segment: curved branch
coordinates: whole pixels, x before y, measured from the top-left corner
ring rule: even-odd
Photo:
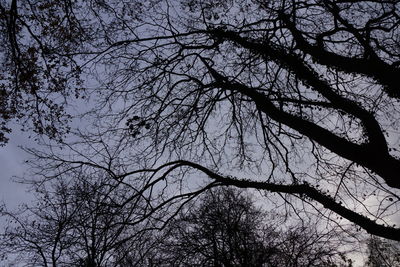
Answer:
[[[276,192],[297,195],[304,195],[321,204],[326,208],[359,226],[371,234],[390,239],[400,241],[400,228],[396,228],[378,224],[378,223],[370,219],[343,206],[335,201],[332,197],[328,196],[306,183],[300,184],[292,184],[286,185],[240,179],[236,179],[231,177],[226,177],[203,166],[192,162],[182,160],[182,161],[173,162],[179,166],[186,166],[194,168],[206,174],[215,181],[225,185],[230,185],[242,188],[250,188],[269,191],[270,192]]]

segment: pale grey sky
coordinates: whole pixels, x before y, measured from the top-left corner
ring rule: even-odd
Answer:
[[[4,147],[0,147],[0,200],[6,204],[10,208],[16,207],[18,204],[29,201],[31,199],[29,194],[26,190],[26,186],[12,181],[12,177],[24,175],[23,174],[26,168],[23,163],[29,156],[18,146],[32,146],[36,143],[17,129],[9,135],[10,140]]]

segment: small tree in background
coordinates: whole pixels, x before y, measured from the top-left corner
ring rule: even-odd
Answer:
[[[368,251],[368,255],[367,266],[374,267],[385,267],[400,266],[400,243],[395,241],[385,240],[372,236],[368,241],[367,245]]]
[[[43,184],[33,184],[36,199],[33,203],[22,206],[17,212],[11,212],[4,209],[0,212],[8,222],[0,237],[0,254],[4,259],[9,257],[10,261],[16,263],[20,266],[80,266],[85,267],[126,266],[121,264],[128,253],[135,256],[135,265],[129,266],[143,266],[142,260],[152,242],[151,236],[147,231],[148,224],[137,214],[142,214],[143,202],[140,198],[126,205],[122,205],[118,202],[130,192],[116,181],[110,181],[104,174],[98,173],[90,176],[77,172],[75,177],[60,177]],[[133,254],[134,249],[137,253]]]
[[[256,207],[253,199],[246,193],[230,188],[220,188],[208,192],[200,198],[200,202],[181,212],[177,218],[173,220],[167,229],[161,243],[158,259],[152,260],[159,266],[283,266],[351,266],[351,261],[347,261],[343,253],[339,251],[338,243],[334,243],[332,233],[319,235],[315,228],[301,227],[297,226],[287,230],[280,229],[277,220],[270,220],[265,212],[261,209]]]
[[[60,180],[48,187],[42,185],[37,188],[37,202],[16,213],[7,212],[3,210],[2,214],[11,219],[1,238],[0,251],[3,257],[11,255],[14,263],[23,266],[78,266],[82,267],[137,266],[272,266],[280,267],[301,266],[351,266],[351,261],[346,260],[345,254],[341,252],[332,232],[321,234],[317,233],[315,226],[309,227],[292,227],[288,230],[282,230],[279,226],[282,220],[270,219],[262,209],[256,207],[253,199],[247,194],[231,188],[217,188],[200,197],[199,202],[191,202],[182,208],[180,213],[161,229],[152,228],[151,220],[135,220],[135,215],[141,213],[140,205],[122,208],[116,204],[123,191],[106,183],[96,184],[86,176],[69,184]],[[95,181],[105,181],[97,177]]]
[[[162,247],[163,255],[162,261],[170,263],[174,263],[180,266],[185,266],[189,265],[196,266],[256,266],[266,261],[266,253],[267,249],[264,245],[262,236],[262,212],[253,205],[253,201],[247,196],[235,190],[222,188],[214,191],[211,191],[202,197],[199,205],[193,206],[187,210],[182,212],[178,218],[172,221],[167,230],[165,240]],[[275,235],[275,231],[263,232],[266,235]]]

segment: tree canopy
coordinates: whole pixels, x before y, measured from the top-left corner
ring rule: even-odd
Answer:
[[[47,179],[72,170],[90,168],[106,171],[113,180],[131,184],[149,200],[148,207],[152,215],[206,188],[223,185],[257,189],[265,192],[266,200],[285,210],[294,210],[300,217],[315,214],[334,222],[331,211],[369,233],[389,239],[400,240],[400,228],[393,224],[393,216],[398,213],[400,197],[399,121],[400,79],[399,1],[322,1],[234,0],[202,1],[192,0],[106,1],[46,1],[14,0],[1,2],[2,55],[7,63],[2,68],[2,133],[8,132],[6,123],[13,118],[25,118],[39,132],[59,141],[50,152],[32,151],[37,157],[33,163],[40,178]],[[63,109],[81,95],[90,97],[85,107],[90,109],[83,118],[91,123],[92,130],[78,130],[78,137],[69,142],[59,138],[68,128],[66,115],[75,115]],[[127,196],[123,203],[133,200]]]
[[[106,174],[87,177],[84,173],[76,172],[74,178],[61,176],[49,183],[43,184],[34,184],[33,191],[35,198],[33,202],[22,206],[16,211],[11,211],[1,206],[0,214],[5,220],[1,223],[5,226],[0,235],[0,256],[4,265],[14,263],[20,266],[42,266],[46,267],[67,266],[97,267],[106,266],[143,266],[147,255],[154,245],[156,233],[150,232],[155,228],[141,217],[144,198],[138,198],[126,205],[120,207],[116,202],[120,199],[125,199],[131,192],[129,187],[115,187],[115,183],[109,183]],[[125,264],[127,255],[131,260],[130,264]]]
[[[366,264],[368,266],[374,267],[381,266],[395,266],[400,264],[400,255],[399,251],[400,251],[399,243],[394,241],[388,240],[383,240],[376,237],[371,237],[368,241],[367,248],[368,246],[368,260]]]
[[[280,223],[282,219],[278,216],[274,217],[257,207],[254,200],[249,193],[223,187],[207,191],[197,205],[193,205],[181,212],[167,227],[162,235],[163,239],[157,249],[157,255],[154,260],[157,266],[274,266],[278,267],[303,266],[352,266],[352,260],[346,261],[346,251],[342,249],[344,243],[340,242],[341,236],[337,231],[333,230],[322,233],[318,231],[316,225],[312,223],[301,225],[295,225],[287,229],[282,229]]]
[[[254,199],[249,193],[225,187],[209,190],[198,199],[189,200],[190,205],[186,206],[162,228],[157,229],[147,220],[141,220],[143,198],[134,201],[136,205],[125,207],[118,206],[114,201],[125,196],[131,190],[110,190],[113,186],[106,183],[105,177],[92,178],[80,176],[68,182],[63,177],[53,182],[51,186],[35,186],[36,201],[21,208],[17,214],[3,209],[0,214],[8,219],[7,227],[0,237],[0,259],[8,259],[9,264],[15,263],[21,266],[80,266],[84,267],[139,266],[259,266],[289,267],[302,266],[322,266],[339,267],[352,266],[352,261],[347,259],[349,249],[343,246],[346,242],[339,228],[320,231],[315,223],[295,225],[286,230],[281,223],[283,218],[264,212],[262,208],[256,207]]]

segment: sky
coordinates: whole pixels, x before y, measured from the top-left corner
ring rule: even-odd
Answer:
[[[26,170],[26,167],[22,164],[29,156],[18,146],[36,146],[35,141],[30,139],[16,128],[9,136],[10,140],[4,147],[0,147],[0,201],[7,204],[10,209],[15,208],[19,204],[28,202],[32,200],[32,197],[25,186],[12,181],[14,177],[22,176]],[[396,223],[400,224],[400,214]]]
[[[5,203],[11,207],[15,207],[17,205],[30,199],[29,193],[26,192],[26,187],[18,183],[12,181],[13,177],[18,177],[22,176],[26,168],[22,163],[29,157],[19,146],[33,145],[33,140],[28,139],[28,138],[18,131],[17,131],[12,132],[10,136],[10,141],[4,146],[0,148],[0,197],[1,201]]]
[[[14,130],[9,137],[10,141],[3,147],[0,147],[0,170],[2,170],[0,176],[0,198],[2,202],[6,204],[9,209],[13,209],[17,208],[18,204],[29,203],[33,198],[31,194],[27,191],[27,187],[14,181],[15,177],[22,176],[27,171],[27,167],[24,165],[24,161],[30,156],[19,147],[24,146],[37,146],[37,144],[31,139],[18,130]],[[354,262],[354,267],[360,267],[365,265],[363,263],[365,259],[364,255],[356,253],[351,256]],[[2,224],[0,219],[0,221],[0,227]]]

